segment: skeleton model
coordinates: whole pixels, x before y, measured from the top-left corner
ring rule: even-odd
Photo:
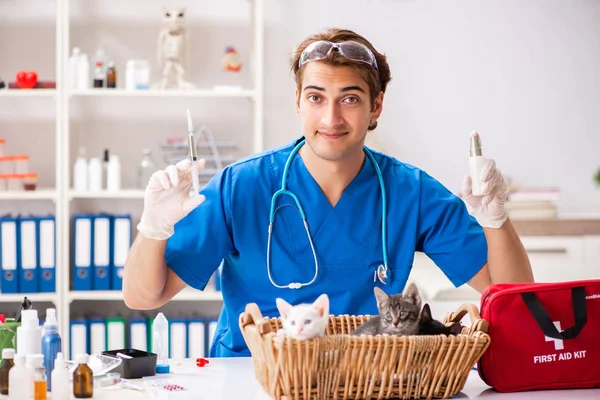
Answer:
[[[162,72],[162,79],[152,87],[158,89],[174,88],[181,89],[191,89],[196,86],[184,80],[184,64],[186,55],[187,33],[183,25],[185,14],[185,8],[163,8],[163,22],[166,24],[159,34],[158,43],[158,67]]]

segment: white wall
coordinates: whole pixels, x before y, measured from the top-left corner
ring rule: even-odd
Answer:
[[[289,71],[289,53],[306,35],[330,26],[346,27],[363,34],[388,56],[393,75],[380,124],[374,133],[382,149],[431,173],[456,192],[467,170],[468,136],[472,129],[480,130],[487,155],[495,158],[506,175],[525,185],[550,185],[562,188],[561,212],[568,213],[600,213],[600,190],[595,188],[591,177],[600,164],[600,17],[600,2],[590,0],[470,1],[350,0],[265,0],[266,22],[265,136],[267,147],[282,145],[300,134],[300,125],[294,111],[294,83]],[[123,81],[125,60],[138,56],[154,60],[156,38],[160,24],[160,7],[164,4],[188,6],[189,26],[192,37],[191,78],[204,88],[225,77],[217,68],[224,46],[233,44],[245,58],[246,67],[235,80],[245,86],[251,86],[248,65],[251,39],[248,33],[247,0],[158,1],[72,0],[71,43],[92,54],[99,44],[117,64],[120,85]],[[72,158],[78,144],[86,145],[97,156],[106,145],[119,154],[129,175],[124,176],[124,185],[132,186],[142,146],[158,147],[158,142],[169,136],[185,134],[184,108],[191,107],[196,120],[208,123],[219,137],[238,139],[242,156],[251,149],[251,103],[245,100],[167,99],[91,99],[72,99]],[[19,67],[36,68],[46,75],[54,73],[54,3],[41,0],[6,0],[0,3],[0,76],[12,78]],[[53,130],[53,102],[49,99],[2,99],[0,105],[0,134],[22,149],[31,126]],[[34,156],[53,162],[53,156],[39,149]],[[40,142],[52,148],[54,142],[41,136]],[[47,175],[40,180],[52,185],[54,178]],[[160,123],[153,123],[149,116],[158,116]]]

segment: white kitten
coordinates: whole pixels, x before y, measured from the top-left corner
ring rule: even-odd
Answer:
[[[281,315],[281,319],[283,327],[283,333],[287,336],[301,340],[305,340],[324,335],[328,323],[329,311],[329,299],[327,294],[322,294],[311,304],[301,304],[294,306],[291,305],[281,298],[276,299],[277,307]],[[281,334],[281,330],[277,333]]]

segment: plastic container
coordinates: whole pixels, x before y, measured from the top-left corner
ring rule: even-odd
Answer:
[[[52,373],[57,356],[62,350],[62,341],[58,331],[58,325],[56,317],[56,311],[53,307],[46,310],[46,319],[43,328],[42,345],[41,343],[42,353],[44,356],[44,364],[47,376]],[[50,379],[48,382],[48,390],[51,390],[52,383]]]
[[[7,189],[7,184],[8,178],[6,174],[0,174],[0,191],[6,191]]]
[[[13,159],[14,171],[15,174],[24,174],[30,172],[29,169],[29,155],[25,154],[21,154],[17,155],[12,155]]]
[[[5,147],[5,139],[0,139],[0,157],[4,156],[6,154],[4,153]]]
[[[91,191],[102,191],[102,164],[99,158],[90,158],[88,165],[88,189]]]
[[[0,174],[6,175],[15,173],[14,172],[14,157],[12,156],[0,156]]]
[[[23,189],[23,174],[9,174],[4,176],[6,176],[6,190],[11,191],[22,191]]]
[[[25,356],[21,354],[16,354],[14,360],[15,365],[9,372],[9,399],[19,400],[28,399],[33,392],[31,384],[31,374],[25,363]]]
[[[129,348],[127,349],[105,351],[101,354],[119,358],[119,355],[125,355],[121,359],[121,364],[112,371],[120,374],[123,379],[136,379],[155,375],[157,363],[157,354]]]
[[[38,312],[34,309],[30,309],[26,310],[23,310],[21,316],[21,325],[17,329],[17,353],[22,355],[41,354],[41,328],[39,325]]]
[[[170,372],[168,357],[169,341],[169,322],[161,311],[155,318],[153,322],[152,329],[153,346],[152,350],[156,353],[157,357],[156,373],[161,374]]]
[[[120,162],[118,156],[113,154],[110,157],[108,162],[106,174],[107,174],[107,191],[117,191],[121,189],[121,167]]]
[[[65,361],[62,353],[58,353],[55,361],[54,362],[54,368],[51,374],[49,389],[51,388],[52,396],[52,400],[68,400],[70,397],[70,392],[69,375],[66,369]]]
[[[26,191],[32,191],[36,190],[38,181],[38,175],[37,173],[29,172],[22,175],[23,189]]]
[[[79,191],[86,191],[88,188],[88,162],[86,158],[86,151],[83,147],[79,149],[79,154],[77,159],[74,164],[73,171],[73,184],[74,190]]]

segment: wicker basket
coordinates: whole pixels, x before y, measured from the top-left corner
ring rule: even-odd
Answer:
[[[370,316],[330,316],[326,335],[306,341],[301,341],[276,334],[281,327],[280,319],[263,317],[257,305],[251,302],[239,318],[240,329],[251,353],[256,377],[264,389],[275,399],[371,399],[450,398],[461,391],[472,368],[489,346],[490,338],[487,333],[488,323],[482,319],[476,306],[472,304],[463,304],[457,311],[446,316],[444,323],[459,321],[468,313],[471,320],[471,327],[463,327],[461,335],[448,337],[444,335],[426,336],[353,336],[349,333],[366,321]]]

